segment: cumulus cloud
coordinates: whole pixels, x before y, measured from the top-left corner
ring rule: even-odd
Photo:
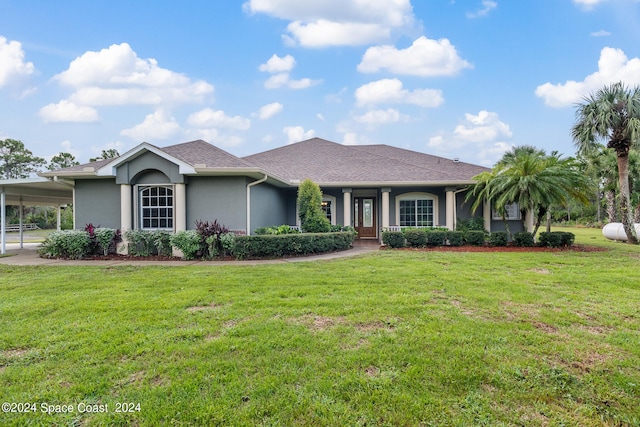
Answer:
[[[393,79],[384,79],[366,84],[358,88],[355,92],[356,101],[359,106],[389,103],[404,104],[410,104],[428,108],[434,108],[440,106],[444,101],[441,90],[431,89],[416,89],[412,91],[403,88],[403,83],[399,80],[395,78]]]
[[[580,6],[585,9],[589,10],[596,6],[597,5],[605,2],[607,0],[573,0],[573,3]]]
[[[296,63],[295,59],[292,55],[287,55],[284,57],[280,57],[275,54],[265,63],[260,65],[259,68],[260,71],[272,73],[289,72],[295,67]]]
[[[604,30],[600,30],[589,34],[593,37],[606,37],[611,35],[612,34],[608,31]]]
[[[165,106],[179,104],[201,103],[214,93],[214,86],[202,80],[194,81],[183,74],[174,72],[160,67],[155,59],[141,59],[126,42],[118,45],[115,44],[98,52],[88,51],[71,62],[68,69],[52,78],[63,86],[71,87],[74,91],[68,99],[71,103],[82,106],[127,105],[142,105]]]
[[[287,34],[282,37],[289,44],[315,48],[331,46],[356,46],[382,42],[389,39],[393,31],[411,28],[415,22],[412,8],[409,0],[378,1],[362,0],[327,0],[316,2],[301,2],[297,0],[249,0],[244,5],[245,10],[251,13],[261,13],[291,22],[287,25]]]
[[[401,114],[398,110],[392,109],[385,110],[378,110],[370,111],[362,115],[357,116],[353,117],[356,122],[369,125],[376,125],[385,124],[396,123],[409,120],[409,116]]]
[[[291,79],[290,72],[296,65],[295,59],[290,54],[282,58],[274,54],[267,62],[259,66],[259,70],[273,74],[270,78],[266,80],[264,86],[268,89],[275,89],[284,87],[292,89],[304,89],[319,84],[321,80],[313,80],[308,78],[298,79],[300,80]]]
[[[490,11],[494,9],[498,6],[497,2],[490,0],[483,0],[481,4],[482,8],[475,12],[471,12],[467,13],[467,17],[472,19],[487,16]]]
[[[284,108],[282,104],[278,102],[274,102],[261,107],[258,113],[259,120],[266,120],[280,113]]]
[[[48,104],[40,109],[39,114],[44,122],[96,122],[99,118],[98,112],[94,108],[87,106],[80,106],[68,100],[63,100],[55,104]]]
[[[355,132],[345,132],[342,143],[344,145],[366,145],[371,143],[368,138]]]
[[[143,122],[140,123],[129,129],[122,130],[121,135],[129,137],[132,139],[142,141],[149,141],[169,138],[177,134],[181,129],[175,118],[167,111],[163,109],[158,109],[153,113],[146,116]]]
[[[507,140],[513,136],[508,124],[501,121],[497,113],[483,110],[476,115],[467,113],[463,122],[456,126],[453,132],[441,132],[429,138],[427,145],[430,150],[446,157],[462,157],[458,153],[474,153],[474,158],[467,158],[467,161],[491,167],[503,154],[513,146]]]
[[[246,130],[250,128],[251,124],[250,120],[241,116],[228,116],[224,111],[207,108],[194,113],[193,113],[188,117],[187,121],[189,125],[199,128],[224,128],[236,130]]]
[[[6,85],[14,79],[32,74],[34,72],[35,68],[32,62],[25,62],[24,59],[25,55],[20,42],[14,41],[9,41],[4,37],[0,36],[0,88]]]
[[[411,46],[405,49],[399,49],[390,45],[379,46],[368,48],[357,68],[361,73],[370,73],[382,71],[387,71],[395,74],[421,76],[419,77],[451,76],[456,75],[465,68],[472,68],[471,64],[459,56],[456,49],[448,39],[433,40],[422,36],[414,41]]]
[[[313,137],[316,131],[312,130],[305,131],[303,127],[299,126],[292,126],[290,127],[284,127],[283,131],[287,136],[287,144],[291,144],[297,142],[309,139]]]
[[[544,99],[546,105],[552,107],[564,107],[571,106],[580,101],[591,93],[606,85],[616,82],[621,81],[631,86],[640,85],[640,58],[635,58],[629,59],[622,50],[608,47],[601,49],[601,54],[598,63],[598,71],[589,75],[582,81],[577,81],[569,80],[564,83],[558,84],[546,83],[537,87],[535,92],[536,96]]]

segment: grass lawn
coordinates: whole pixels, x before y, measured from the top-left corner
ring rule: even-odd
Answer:
[[[397,426],[434,425],[581,426],[640,425],[640,247],[604,241],[599,230],[575,229],[578,243],[606,246],[606,252],[480,253],[382,251],[357,258],[318,262],[249,266],[153,267],[34,267],[0,266],[0,402],[15,402],[14,410],[35,409],[35,413],[0,413],[1,425],[132,425]],[[45,413],[65,409],[72,413]]]

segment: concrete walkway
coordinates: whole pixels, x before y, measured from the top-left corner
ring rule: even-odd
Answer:
[[[198,260],[186,261],[179,260],[173,261],[148,261],[126,260],[69,260],[40,258],[37,252],[40,243],[24,243],[24,248],[20,250],[19,243],[7,243],[7,257],[0,257],[0,264],[9,265],[38,265],[67,266],[71,265],[80,266],[123,266],[127,265],[148,266],[160,265],[165,266],[186,266],[197,265],[201,266],[246,265],[277,264],[326,260],[356,256],[379,250],[379,245],[377,241],[356,241],[351,249],[344,251],[315,255],[267,260],[223,261],[202,261]]]

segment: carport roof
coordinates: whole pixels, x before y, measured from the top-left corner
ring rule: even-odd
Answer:
[[[5,205],[20,205],[21,200],[23,205],[46,206],[55,206],[73,203],[73,188],[71,184],[65,184],[59,181],[54,181],[44,178],[38,177],[34,178],[0,180],[0,193],[5,193]]]

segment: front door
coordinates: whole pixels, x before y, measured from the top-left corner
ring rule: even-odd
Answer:
[[[358,234],[358,238],[377,238],[376,219],[375,198],[371,197],[354,197],[354,227]]]

